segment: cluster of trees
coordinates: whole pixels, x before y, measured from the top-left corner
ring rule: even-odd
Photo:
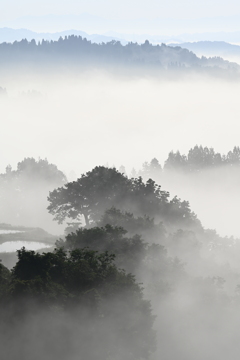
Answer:
[[[66,239],[57,241],[55,251],[41,254],[21,248],[18,252],[18,260],[11,272],[0,263],[1,343],[17,338],[17,333],[24,328],[22,339],[13,341],[13,346],[6,347],[2,355],[4,359],[22,357],[26,359],[47,357],[50,348],[53,357],[74,359],[79,352],[86,359],[142,359],[148,359],[156,346],[153,325],[155,317],[152,313],[150,302],[144,299],[143,290],[132,275],[136,273],[139,280],[150,275],[155,278],[154,283],[149,281],[148,294],[169,293],[169,285],[175,276],[183,273],[183,266],[167,256],[167,252],[162,245],[147,243],[142,237],[142,233],[165,237],[165,228],[161,222],[156,223],[150,216],[157,215],[166,222],[166,213],[175,222],[179,221],[193,226],[195,222],[199,225],[196,216],[190,211],[189,204],[176,199],[169,200],[169,193],[161,190],[160,186],[151,180],[144,182],[141,178],[129,179],[115,169],[100,166],[83,175],[76,181],[71,182],[50,192],[48,210],[60,224],[67,218],[75,222],[69,224]],[[2,182],[18,185],[24,193],[25,180],[31,177],[36,185],[45,181],[49,184],[57,180],[60,184],[66,180],[63,174],[45,160],[24,159],[14,172],[10,166],[2,176]],[[47,348],[36,355],[35,347]],[[158,276],[159,260],[161,260],[162,274]],[[83,216],[85,220],[85,227],[79,226]],[[35,326],[36,322],[40,333],[36,333]]]
[[[0,174],[0,214],[1,222],[11,223],[15,225],[32,226],[41,226],[48,229],[48,226],[51,230],[51,220],[46,212],[47,200],[47,196],[50,190],[62,185],[67,182],[67,179],[63,172],[58,169],[56,165],[51,164],[45,159],[36,160],[33,158],[26,158],[17,164],[17,169],[14,171],[10,165],[7,166],[5,173]]]
[[[185,318],[182,314],[183,303],[187,302],[191,309],[192,319],[188,320],[189,326],[195,328],[199,323],[203,323],[203,332],[209,332],[209,324],[215,323],[217,318],[223,333],[227,319],[222,314],[229,310],[238,312],[239,300],[238,281],[234,270],[224,264],[227,260],[232,265],[232,256],[231,247],[236,240],[219,237],[216,233],[204,229],[199,221],[190,209],[189,204],[176,198],[169,200],[169,194],[165,192],[152,180],[143,181],[141,177],[129,179],[126,175],[116,170],[103,167],[97,167],[83,175],[79,179],[51,192],[48,199],[50,203],[48,209],[57,221],[61,222],[67,219],[73,219],[73,225],[69,224],[65,239],[57,241],[57,248],[69,251],[89,249],[90,251],[107,252],[116,256],[115,261],[116,266],[127,270],[136,275],[137,280],[143,283],[145,296],[151,299],[155,309],[160,309],[160,316],[156,319],[157,327],[162,337],[165,331],[171,339],[166,339],[177,346],[178,342],[171,333],[177,322],[184,328]],[[162,170],[155,158],[150,164],[145,163],[146,172],[152,166],[157,172]],[[161,357],[162,339],[158,336],[159,348],[157,358]],[[228,281],[235,288],[231,294],[226,291]],[[85,226],[77,228],[81,217],[85,217]],[[165,350],[169,357],[174,358],[174,351]],[[221,257],[226,248],[229,254],[225,257]],[[186,332],[186,340],[193,335]],[[232,252],[236,251],[237,247],[233,245]],[[160,322],[168,319],[164,325]],[[186,351],[181,350],[186,356]]]
[[[216,246],[214,253],[222,254],[227,245],[229,260],[236,248],[233,240],[219,237],[215,233],[204,229],[196,216],[191,210],[188,202],[182,201],[176,197],[169,199],[169,193],[164,191],[151,179],[145,182],[140,178],[130,178],[113,168],[97,167],[82,176],[78,179],[50,192],[48,209],[58,223],[69,221],[66,230],[66,239],[57,241],[57,248],[63,247],[67,250],[80,249],[87,247],[92,250],[103,251],[109,251],[116,255],[116,265],[139,276],[139,281],[145,280],[153,289],[158,281],[163,285],[158,288],[166,288],[169,283],[172,287],[178,277],[173,269],[176,268],[178,273],[181,274],[180,268],[172,261],[176,256],[183,260],[188,262],[188,267],[192,267],[192,271],[196,271],[196,264],[199,260],[202,265],[201,255],[206,256],[213,250],[213,242]],[[159,276],[160,267],[159,258],[164,265]],[[172,258],[168,258],[165,249]],[[210,264],[207,259],[206,269]],[[155,285],[149,278],[153,277]],[[154,166],[159,163],[153,161]],[[153,252],[156,257],[153,261]],[[156,278],[153,269],[157,272]]]
[[[48,199],[50,203],[48,207],[50,214],[54,215],[54,219],[60,223],[68,219],[81,220],[83,216],[87,227],[94,224],[101,219],[104,212],[112,207],[132,213],[136,216],[146,216],[154,217],[157,222],[164,221],[165,225],[187,228],[201,227],[200,223],[196,216],[190,209],[189,203],[176,197],[169,199],[170,195],[167,191],[161,190],[161,186],[154,181],[150,179],[144,182],[141,176],[134,178],[129,178],[125,175],[114,168],[107,168],[103,166],[97,166],[93,170],[88,172],[75,181],[66,184],[50,192]]]
[[[181,155],[179,151],[175,152],[170,152],[168,158],[165,163],[164,168],[165,169],[182,170],[190,172],[194,172],[216,167],[228,165],[229,166],[240,165],[240,147],[235,146],[232,151],[229,151],[226,155],[215,152],[213,148],[204,147],[195,145],[195,147],[190,149],[187,155]]]
[[[141,176],[144,180],[151,178],[155,180],[160,181],[162,175],[170,170],[181,171],[190,173],[194,173],[204,171],[202,170],[224,167],[228,166],[233,167],[240,165],[240,147],[236,146],[226,154],[222,154],[216,151],[212,148],[205,147],[196,145],[188,151],[187,155],[179,153],[181,151],[171,151],[168,155],[167,159],[162,167],[158,160],[154,158],[149,162],[144,162],[141,169],[137,171],[133,168],[130,174],[130,177],[134,177]],[[124,166],[119,167],[119,171],[126,174]]]
[[[136,282],[133,276],[117,268],[114,262],[114,255],[107,252],[100,253],[87,249],[76,249],[68,252],[62,249],[56,250],[52,253],[39,254],[32,251],[26,251],[24,248],[18,251],[18,260],[11,272],[0,263],[0,301],[1,307],[0,332],[1,356],[2,360],[23,358],[27,360],[33,358],[39,360],[43,358],[74,359],[78,357],[86,359],[114,359],[119,360],[124,358],[128,360],[139,359],[147,359],[155,348],[155,334],[152,328],[154,319],[149,301],[143,299],[143,290]]]
[[[214,232],[204,229],[199,220],[190,207],[189,203],[176,197],[170,198],[170,194],[162,189],[154,180],[143,181],[142,177],[130,178],[114,168],[109,168],[98,166],[80,177],[80,178],[50,192],[48,199],[49,201],[48,211],[53,215],[55,220],[60,223],[68,221],[66,231],[67,238],[64,243],[67,249],[72,249],[68,243],[68,239],[78,247],[90,246],[92,250],[104,251],[108,250],[118,254],[118,265],[136,273],[137,265],[148,253],[150,244],[158,243],[165,246],[173,257],[178,256],[183,259],[188,259],[188,253],[210,252],[213,247],[219,254],[227,251],[232,260],[237,244],[237,240],[217,236]],[[151,168],[158,173],[162,173],[161,167],[157,160],[153,159],[152,163],[145,163],[144,167],[149,175]],[[238,154],[235,147],[233,151],[228,153],[228,159],[232,159],[231,153]],[[129,251],[129,257],[124,253],[122,249]],[[121,248],[116,248],[115,238]],[[63,242],[58,243],[63,247]],[[137,258],[134,259],[133,252]]]
[[[171,223],[177,226],[201,228],[201,224],[191,211],[188,203],[176,198],[169,200],[169,193],[161,190],[161,187],[151,180],[144,182],[141,177],[130,179],[115,169],[99,166],[88,172],[75,181],[68,183],[50,192],[48,210],[60,224],[67,219],[74,222],[69,224],[65,240],[57,240],[55,251],[41,254],[23,249],[18,251],[18,261],[11,271],[0,265],[1,337],[1,341],[5,342],[14,337],[23,324],[27,324],[23,338],[12,347],[7,347],[3,354],[3,359],[22,357],[29,359],[33,356],[34,351],[33,347],[47,347],[47,343],[51,343],[51,353],[61,359],[66,358],[66,351],[71,359],[79,353],[88,359],[145,359],[155,350],[155,333],[153,329],[154,318],[149,301],[145,300],[142,289],[132,274],[136,275],[138,280],[147,283],[145,295],[154,296],[163,296],[169,293],[171,287],[184,273],[183,264],[169,257],[163,245],[154,243],[154,239],[159,238],[164,242],[166,238],[166,227]],[[14,172],[9,166],[1,180],[24,186],[24,180],[29,176],[37,183],[46,180],[48,184],[57,180],[60,184],[67,179],[55,167],[42,160],[25,159]],[[42,334],[34,338],[31,330],[36,322]],[[143,235],[147,236],[150,244],[143,239]],[[80,225],[85,219],[85,227]],[[51,326],[46,319],[51,319]]]
[[[100,64],[109,63],[115,63],[127,65],[131,64],[138,65],[149,65],[167,68],[178,67],[212,67],[216,66],[225,69],[238,68],[237,64],[232,64],[220,58],[199,58],[193,53],[186,49],[179,47],[172,47],[164,44],[160,45],[151,45],[147,39],[142,45],[131,42],[124,46],[118,41],[114,40],[110,42],[101,44],[93,43],[80,36],[71,35],[64,38],[60,37],[58,41],[49,41],[43,40],[37,44],[35,40],[28,42],[26,39],[18,42],[10,43],[4,43],[0,44],[0,54],[1,62],[12,61],[24,61],[41,62],[53,60],[61,62],[64,59],[73,59],[80,63],[84,62],[88,63],[91,62]]]
[[[33,178],[36,183],[59,184],[48,195],[48,210],[56,222],[67,224],[64,238],[57,240],[55,251],[40,254],[23,248],[17,252],[18,260],[11,272],[0,263],[0,343],[8,344],[1,355],[4,360],[22,358],[27,360],[47,358],[74,359],[79,356],[87,360],[95,359],[106,360],[141,360],[148,359],[156,348],[156,334],[152,327],[159,329],[157,359],[163,354],[174,359],[174,350],[179,344],[172,333],[176,323],[184,329],[186,318],[191,329],[203,322],[206,333],[217,320],[223,330],[226,323],[225,310],[238,311],[239,295],[237,257],[232,263],[232,252],[236,253],[238,247],[236,239],[221,238],[213,231],[204,229],[187,202],[175,197],[171,199],[169,193],[151,179],[144,181],[141,176],[130,178],[114,168],[98,166],[74,181],[68,182],[63,173],[44,160],[25,159],[14,172],[9,166],[2,178],[7,184],[8,175],[12,182],[16,178],[20,186],[26,177]],[[154,171],[156,175],[162,172],[161,164],[154,158],[150,163],[145,163],[142,171],[149,175]],[[192,317],[184,316],[185,302],[189,304]],[[226,290],[227,282],[237,290],[231,295]],[[164,347],[167,340],[173,345],[168,348]],[[186,339],[191,338],[192,334],[186,333]],[[158,317],[153,316],[158,308]],[[185,351],[179,350],[187,358]],[[224,250],[226,256],[221,258]],[[164,338],[166,332],[169,339]]]

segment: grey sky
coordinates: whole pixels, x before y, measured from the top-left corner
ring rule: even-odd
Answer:
[[[15,18],[30,15],[65,14],[79,14],[86,12],[103,17],[112,18],[131,18],[142,17],[146,18],[163,17],[170,17],[187,18],[221,16],[228,16],[240,14],[240,2],[236,0],[212,0],[207,2],[202,2],[198,0],[150,0],[146,1],[132,0],[121,0],[116,1],[108,0],[90,0],[86,1],[80,0],[34,0],[0,0],[0,21],[12,20]]]

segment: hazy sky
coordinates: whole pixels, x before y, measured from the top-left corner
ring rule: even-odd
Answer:
[[[161,17],[193,18],[198,17],[227,16],[240,14],[240,2],[236,0],[212,0],[207,2],[202,2],[198,0],[167,0],[150,0],[146,1],[132,0],[121,0],[116,1],[106,0],[70,0],[66,1],[58,0],[20,0],[0,0],[0,21],[11,20],[18,17],[30,15],[63,14],[80,14],[85,12],[104,17],[112,18]]]

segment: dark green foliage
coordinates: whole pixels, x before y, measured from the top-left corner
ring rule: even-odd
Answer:
[[[92,171],[88,172],[76,181],[68,183],[63,187],[50,192],[48,199],[50,203],[48,207],[49,212],[55,216],[54,219],[61,223],[68,218],[77,219],[81,216],[84,216],[87,227],[88,226],[99,221],[106,210],[113,207],[132,213],[136,216],[142,217],[147,216],[154,217],[157,222],[164,220],[168,223],[176,221],[181,222],[183,226],[198,226],[201,224],[197,220],[195,214],[191,212],[187,202],[182,202],[175,197],[173,200],[169,201],[169,193],[162,190],[160,186],[150,179],[145,182],[141,177],[129,179],[114,168],[99,167],[95,167]]]
[[[83,215],[87,226],[90,222],[99,218],[103,208],[106,209],[111,207],[116,203],[122,202],[122,198],[126,196],[130,190],[130,181],[123,175],[115,169],[111,169],[100,166],[88,172],[76,181],[68,183],[63,187],[55,190],[51,192],[48,199],[50,203],[48,209],[51,214],[55,215],[54,219],[61,223],[67,218],[77,219],[81,215]]]
[[[161,222],[157,224],[154,222],[154,218],[150,218],[148,215],[142,216],[134,217],[133,213],[127,212],[122,211],[113,207],[106,211],[99,222],[98,221],[98,226],[104,226],[108,224],[112,226],[122,227],[122,228],[126,229],[129,234],[133,235],[137,233],[141,235],[149,241],[147,242],[164,242],[165,237],[166,233],[166,230],[164,226]]]
[[[114,207],[110,209],[105,211],[105,212],[98,224],[101,226],[101,225],[105,225],[109,224],[109,225],[122,227],[128,231],[129,233],[133,233],[136,234],[137,232],[141,232],[145,230],[149,230],[153,228],[154,226],[154,221],[153,217],[152,219],[148,216],[139,217],[135,218],[133,214],[133,213],[128,212],[124,212]]]
[[[35,333],[34,321],[43,332],[40,336],[43,346],[49,347],[42,352],[51,359],[51,353],[61,359],[75,359],[76,355],[88,360],[97,358],[101,360],[114,359],[119,360],[123,358],[128,360],[141,359],[147,359],[155,347],[153,325],[154,317],[151,313],[150,303],[143,299],[143,292],[131,274],[126,274],[124,270],[118,270],[113,261],[115,256],[106,252],[102,253],[86,249],[78,249],[68,252],[60,248],[53,253],[38,254],[33,251],[26,251],[24,248],[18,251],[18,261],[12,272],[11,281],[7,280],[9,288],[8,297],[9,301],[4,310],[7,314],[1,324],[6,326],[5,318],[14,323],[14,327],[6,327],[7,335],[3,334],[0,341],[11,335],[12,330],[17,331],[27,321],[29,328],[25,334],[23,342],[19,342],[18,357],[31,360],[31,328]],[[10,359],[15,359],[16,354],[10,356],[11,349],[5,349]],[[37,336],[33,342],[38,344],[39,340]],[[13,336],[13,347],[16,342]],[[35,358],[40,359],[36,353]]]
[[[156,182],[149,178],[145,183],[141,177],[135,179],[131,179],[132,185],[132,191],[129,200],[131,208],[134,214],[139,215],[149,215],[151,218],[156,216],[160,217],[164,216],[164,214],[169,205],[169,201],[168,201],[170,194],[166,191],[162,191],[160,185],[156,184]]]
[[[134,235],[130,237],[123,228],[109,225],[103,227],[85,228],[80,228],[74,233],[67,235],[65,241],[61,240],[57,241],[58,248],[64,247],[66,249],[70,250],[87,248],[116,254],[115,262],[117,266],[125,269],[137,275],[137,279],[144,283],[146,293],[150,294],[151,298],[158,296],[162,297],[167,295],[172,287],[174,287],[177,281],[184,276],[184,271],[183,264],[177,258],[173,259],[168,257],[167,250],[161,245],[154,243],[150,245],[144,242],[139,235]],[[113,211],[117,217],[119,212],[112,208],[109,212]],[[119,213],[124,216],[124,213]]]
[[[166,214],[165,216],[167,224],[174,224],[179,225],[179,228],[183,225],[184,228],[188,228],[195,227],[197,230],[201,230],[202,228],[201,224],[197,217],[195,213],[191,211],[189,202],[187,201],[182,201],[176,196],[170,201],[170,205]]]
[[[7,298],[6,297],[8,290],[11,279],[11,273],[4,265],[0,263],[0,302],[4,300],[3,299]]]
[[[65,307],[73,304],[79,301],[79,296],[83,297],[90,292],[94,295],[93,299],[98,292],[103,290],[108,284],[109,280],[113,281],[118,275],[118,270],[113,264],[114,255],[108,255],[108,253],[97,254],[97,252],[84,249],[78,249],[72,250],[69,254],[61,248],[52,253],[48,253],[40,254],[33,251],[26,251],[24,248],[18,251],[18,261],[12,272],[13,281],[11,290],[13,297],[32,296],[39,302],[46,301],[53,305],[58,305]],[[97,301],[97,295],[95,300]]]
[[[147,245],[138,234],[131,237],[126,236],[127,232],[121,227],[106,225],[105,227],[81,228],[76,231],[76,233],[72,233],[66,236],[66,241],[57,241],[57,247],[65,246],[63,247],[70,250],[87,248],[98,251],[103,252],[107,251],[112,254],[116,254],[116,262],[117,266],[125,269],[128,271],[135,273],[138,266],[140,266],[146,254],[147,249]]]

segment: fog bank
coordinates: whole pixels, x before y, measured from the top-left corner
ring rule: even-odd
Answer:
[[[0,86],[7,89],[7,95],[0,97],[0,118],[4,120],[4,126],[1,130],[0,153],[2,154],[0,171],[4,172],[5,168],[9,163],[15,168],[17,163],[25,157],[46,158],[64,172],[71,179],[93,168],[96,164],[114,166],[118,168],[123,164],[129,173],[133,167],[140,168],[144,161],[156,157],[163,164],[172,149],[186,153],[189,148],[196,144],[201,144],[215,148],[221,152],[226,152],[240,141],[237,130],[240,112],[238,95],[240,86],[238,82],[195,76],[181,76],[174,80],[170,77],[147,77],[111,75],[94,70],[90,72],[73,74],[69,71],[58,75],[54,71],[50,74],[16,73],[11,77],[2,73]],[[186,200],[191,200],[190,192],[181,192],[179,188],[173,188],[179,191],[173,194],[183,194]],[[194,211],[198,213],[195,204],[191,204]],[[206,225],[215,227],[215,223],[210,222]],[[167,190],[171,190],[167,184],[163,184]]]

